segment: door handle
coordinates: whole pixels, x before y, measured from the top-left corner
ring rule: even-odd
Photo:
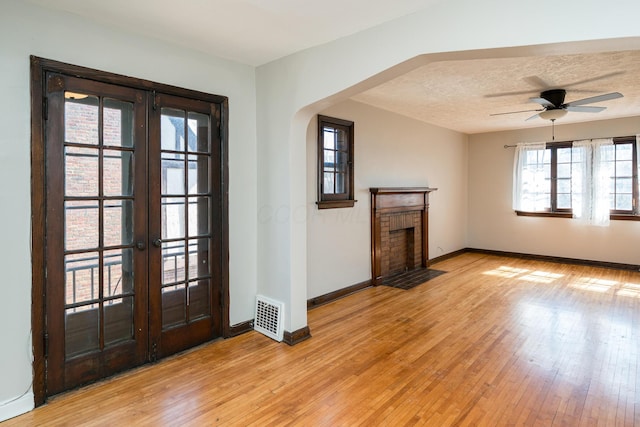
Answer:
[[[162,240],[160,238],[156,238],[152,243],[155,247],[160,248],[162,245]]]
[[[145,249],[146,247],[146,246],[143,241],[142,243],[141,241],[139,242],[137,242],[135,246],[136,246],[137,249],[141,251]]]

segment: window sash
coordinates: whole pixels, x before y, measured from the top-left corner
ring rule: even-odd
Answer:
[[[554,143],[529,143],[517,145],[514,161],[513,207],[516,212],[524,214],[562,216],[567,215],[574,216],[574,209],[581,209],[579,197],[582,192],[582,174],[581,169],[585,167],[579,149],[574,149],[571,142],[558,142]],[[615,150],[605,158],[613,172],[606,178],[606,185],[611,193],[607,203],[607,216],[618,216],[620,220],[625,216],[639,216],[638,197],[640,190],[638,175],[640,168],[638,157],[640,150],[640,136],[612,138]],[[629,150],[623,146],[631,147],[630,155],[626,154]],[[548,167],[543,159],[550,159]],[[587,186],[591,192],[592,185]],[[566,148],[572,148],[567,153]],[[527,161],[526,155],[531,156]],[[537,178],[532,178],[533,173]],[[529,179],[525,176],[529,173]]]
[[[320,208],[346,207],[353,206],[354,201],[353,176],[353,122],[345,120],[323,116],[318,116],[318,179],[318,199],[317,203]]]

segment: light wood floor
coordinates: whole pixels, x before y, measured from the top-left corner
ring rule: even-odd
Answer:
[[[384,287],[371,288],[308,312],[312,338],[291,348],[254,332],[213,344],[55,398],[45,406],[7,422],[1,427],[56,425],[142,425],[165,426],[251,425],[352,426],[395,425],[472,426],[534,425],[545,426],[565,425],[640,426],[640,273],[505,258],[468,253],[432,266],[448,273],[408,291]]]

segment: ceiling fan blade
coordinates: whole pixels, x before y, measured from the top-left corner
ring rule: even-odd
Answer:
[[[582,99],[570,102],[565,104],[564,106],[576,106],[593,103],[601,102],[615,99],[623,97],[622,93],[616,92],[612,92],[614,93],[610,93],[596,96]]]
[[[485,98],[494,98],[507,96],[516,95],[524,95],[534,93],[536,92],[535,88],[530,90],[521,91],[505,92],[492,94],[484,95]]]
[[[567,111],[574,112],[580,112],[595,113],[600,112],[606,109],[606,107],[594,106],[574,106],[570,105],[565,108]]]
[[[544,107],[555,107],[555,105],[553,103],[546,99],[539,97],[533,97],[529,98],[530,103],[531,102],[534,102],[539,104]]]
[[[525,121],[528,121],[533,119],[541,117],[540,116],[540,114],[536,114],[526,119]]]
[[[539,77],[534,75],[535,76],[531,76],[523,77],[522,80],[533,87],[529,90],[526,90],[507,92],[485,95],[486,98],[490,98],[507,96],[516,95],[524,95],[534,93],[549,87],[549,84]]]
[[[509,112],[497,113],[490,114],[490,116],[494,116],[503,115],[520,113],[525,112],[542,111],[545,109],[531,109],[527,110],[513,111]]]
[[[594,77],[570,83],[563,85],[565,87],[570,87],[582,84],[609,78],[612,77],[623,74],[625,74],[625,71],[616,71],[614,72],[613,72]],[[571,91],[574,92],[574,90]]]

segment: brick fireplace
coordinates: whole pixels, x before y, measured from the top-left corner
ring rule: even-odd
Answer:
[[[403,187],[401,188],[370,188],[371,198],[371,241],[372,275],[375,285],[381,278],[419,268],[426,268],[428,263],[428,194],[436,188],[418,187]]]

